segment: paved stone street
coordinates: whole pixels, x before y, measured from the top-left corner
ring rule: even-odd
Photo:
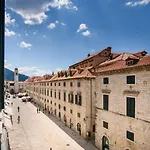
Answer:
[[[92,144],[87,142],[77,135],[72,131],[68,128],[69,133],[74,133],[70,136],[67,134],[49,118],[44,114],[41,112],[37,114],[36,109],[36,107],[32,104],[28,102],[29,103],[24,103],[19,99],[17,98],[12,100],[14,103],[12,107],[13,113],[13,125],[9,124],[9,128],[8,129],[10,142],[11,150],[50,150],[51,147],[52,149],[53,150],[84,150],[82,149],[89,150],[98,150]],[[19,125],[17,122],[17,118],[19,114],[20,116],[20,121]],[[19,106],[20,108],[20,112],[17,112],[17,107]],[[77,143],[76,141],[80,141],[79,140],[81,141]]]

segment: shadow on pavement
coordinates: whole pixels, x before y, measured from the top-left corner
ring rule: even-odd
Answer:
[[[86,150],[98,150],[94,145],[94,141],[90,140],[87,141],[85,140],[75,132],[69,128],[54,116],[49,114],[48,112],[44,111],[45,112],[41,111],[40,113],[43,113],[49,118],[58,126],[67,134],[73,139],[83,148]],[[36,104],[32,103],[35,107],[39,108],[40,107]],[[43,109],[44,108],[40,109],[43,110]]]

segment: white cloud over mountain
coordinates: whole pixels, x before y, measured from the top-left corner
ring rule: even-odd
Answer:
[[[18,68],[19,69],[19,73],[21,73],[31,76],[42,76],[46,74],[50,74],[51,72],[51,70],[47,69],[49,70],[43,70],[36,67],[30,67],[27,66]]]

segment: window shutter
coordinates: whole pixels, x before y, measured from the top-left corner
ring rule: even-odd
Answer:
[[[82,97],[83,96],[79,95],[79,105],[83,104],[82,103]]]
[[[70,94],[68,94],[68,102],[70,102]]]
[[[104,110],[108,110],[108,95],[103,95],[103,108]]]
[[[75,104],[77,104],[77,95],[75,95]]]

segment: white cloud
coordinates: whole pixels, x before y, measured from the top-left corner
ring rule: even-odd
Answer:
[[[27,32],[25,35],[28,36]]]
[[[130,1],[125,4],[128,6],[133,6],[142,5],[146,5],[150,3],[150,0],[139,0],[141,1],[132,2]]]
[[[28,67],[27,66],[18,68],[19,69],[19,73],[21,73],[31,76],[42,76],[46,74],[51,74],[52,71],[48,69],[49,70],[43,70],[36,67]]]
[[[61,25],[66,26],[66,24],[62,22]]]
[[[76,31],[79,32],[83,30],[87,29],[87,25],[85,24],[80,24],[79,29]]]
[[[69,0],[38,0],[38,3],[37,0],[7,0],[6,3],[6,7],[10,9],[18,14],[24,19],[24,23],[27,24],[33,25],[36,24],[41,24],[48,16],[46,14],[47,11],[49,11],[49,8],[53,7],[54,8],[60,8],[64,6],[64,7],[68,9],[72,9],[77,10],[77,7]]]
[[[84,36],[90,37],[91,35],[90,31],[86,30],[88,31],[82,32],[83,37]]]
[[[15,32],[8,30],[10,29],[5,28],[5,36],[11,36],[15,35]]]
[[[4,67],[10,69],[12,68],[9,68],[13,65],[8,63],[7,64],[7,60],[4,60]]]
[[[19,33],[18,36],[21,36]]]
[[[59,23],[57,20],[54,22],[58,24]]]
[[[11,19],[10,14],[9,15],[6,11],[5,14],[5,24],[6,26],[10,25],[14,25],[15,23],[15,19]]]
[[[56,27],[55,23],[50,23],[50,26],[49,24],[48,28],[53,29]]]
[[[26,48],[30,49],[30,48],[32,45],[23,41],[18,45],[22,48]]]
[[[70,9],[78,10],[77,6],[76,6],[69,0],[53,0],[50,4],[50,6],[55,8],[56,7],[59,9],[64,6],[65,8]]]

